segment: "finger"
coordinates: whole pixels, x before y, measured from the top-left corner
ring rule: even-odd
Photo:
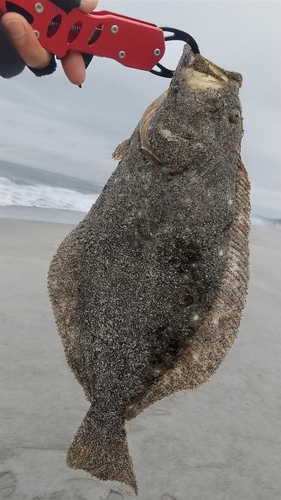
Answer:
[[[2,18],[2,22],[19,55],[29,67],[41,69],[47,66],[51,60],[51,54],[43,48],[37,39],[32,28],[29,24],[23,17],[16,13],[5,13]]]
[[[61,63],[64,71],[66,75],[70,82],[76,85],[80,85],[84,82],[86,77],[85,64],[83,58],[80,53],[73,51],[68,51],[67,55],[61,59]],[[96,8],[98,4],[98,0],[81,0],[80,8],[78,9],[85,13],[90,13]]]
[[[85,80],[86,75],[85,66],[83,58],[81,54],[75,51],[68,51],[65,57],[62,58],[61,61],[62,66],[65,73],[70,82],[76,85],[81,85]]]
[[[93,11],[97,6],[98,4],[98,0],[81,0],[81,3],[79,9],[80,10],[85,13],[89,13]]]

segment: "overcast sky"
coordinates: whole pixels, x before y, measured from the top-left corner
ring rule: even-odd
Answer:
[[[26,69],[21,75],[10,80],[0,79],[0,95],[1,159],[97,182],[104,183],[117,165],[110,157],[117,145],[130,136],[147,106],[168,87],[169,80],[154,76],[150,73],[126,68],[113,60],[94,58],[88,69],[86,82],[81,89],[70,84],[60,68],[51,77],[37,78]],[[160,26],[169,26],[189,32],[197,41],[202,55],[224,69],[240,72],[243,76],[243,86],[240,93],[243,111],[245,132],[242,147],[242,158],[248,171],[252,185],[252,199],[253,213],[269,217],[281,217],[281,28],[281,1],[165,1],[99,0],[99,10],[108,10],[154,23]],[[175,68],[181,54],[182,44],[170,42],[165,63]]]

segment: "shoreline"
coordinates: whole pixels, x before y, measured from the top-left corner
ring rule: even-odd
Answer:
[[[0,219],[27,220],[31,221],[46,222],[68,224],[75,225],[79,223],[85,216],[87,212],[83,212],[70,210],[49,208],[34,207],[15,205],[11,205],[7,206],[0,206]]]
[[[53,208],[49,207],[48,208],[18,205],[10,205],[4,206],[0,205],[0,219],[12,219],[36,221],[61,223],[70,224],[78,224],[85,217],[88,212],[84,212],[75,210]],[[281,226],[281,219],[271,219],[251,214],[251,226]]]

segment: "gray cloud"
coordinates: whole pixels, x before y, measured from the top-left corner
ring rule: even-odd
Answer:
[[[22,75],[10,80],[1,80],[1,159],[104,183],[117,165],[110,157],[118,143],[130,136],[146,108],[167,86],[170,81],[156,77],[149,73],[130,69],[108,59],[94,58],[87,72],[87,79],[81,90],[68,83],[60,67],[52,77],[36,78],[26,69]],[[245,133],[243,141],[242,156],[254,187],[252,200],[253,212],[274,217],[281,217],[280,200],[281,193],[280,178],[280,123],[281,100],[280,86],[281,80],[280,51],[280,24],[281,2],[257,1],[224,2],[218,1],[100,1],[99,9],[113,11],[152,22],[160,26],[166,25],[187,31],[197,40],[202,54],[221,67],[243,73],[243,86],[241,90]],[[181,48],[175,43],[170,43],[164,64],[175,66],[180,56]]]

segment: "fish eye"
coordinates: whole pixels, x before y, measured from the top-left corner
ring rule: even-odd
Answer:
[[[240,120],[241,116],[240,110],[237,108],[235,108],[231,110],[229,116],[229,122],[232,123],[236,123]]]

